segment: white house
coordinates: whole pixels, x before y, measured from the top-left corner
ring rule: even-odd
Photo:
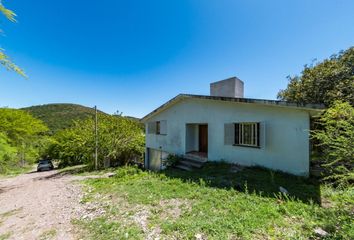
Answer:
[[[235,77],[210,84],[210,96],[183,94],[178,95],[149,114],[142,119],[146,126],[146,153],[145,164],[146,168],[158,170],[163,168],[164,160],[168,154],[182,155],[192,161],[223,161],[248,166],[259,166],[303,176],[309,176],[309,139],[310,117],[320,114],[323,108],[321,105],[303,105],[281,101],[243,98],[243,82]]]

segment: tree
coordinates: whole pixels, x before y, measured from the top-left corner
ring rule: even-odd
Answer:
[[[43,123],[43,122],[33,117],[28,113],[21,110],[5,108],[0,108],[0,158],[2,165],[6,164],[7,166],[21,163],[22,167],[27,163],[31,163],[38,159],[40,152],[40,148],[44,145],[45,133],[49,130]],[[4,171],[3,166],[0,172]]]
[[[144,151],[144,135],[138,123],[127,118],[115,115],[112,116],[103,114],[99,114],[98,129],[99,129],[98,136],[98,153],[99,167],[103,167],[105,161],[114,166],[124,164],[130,161],[135,157],[141,157]],[[57,132],[54,137],[55,141],[49,149],[48,153],[52,157],[60,160],[60,166],[81,164],[84,163],[93,166],[93,155],[95,148],[94,120],[90,118],[89,119],[76,121],[73,127]]]
[[[17,151],[17,149],[9,144],[9,140],[5,134],[0,132],[0,173],[4,173],[8,166],[11,162],[12,159],[15,159]]]
[[[306,65],[300,76],[288,77],[289,83],[285,90],[281,90],[278,94],[279,99],[302,104],[315,103],[321,103],[328,107],[317,122],[315,119],[311,133],[314,145],[314,151],[322,157],[318,160],[327,171],[325,179],[332,180],[337,184],[342,185],[348,183],[353,182],[354,178],[353,168],[354,154],[354,118],[353,114],[354,98],[354,46],[314,65]]]
[[[349,102],[353,107],[354,103],[354,46],[344,51],[343,51],[336,55],[331,56],[330,58],[314,65],[306,65],[300,76],[288,77],[289,82],[287,87],[285,90],[281,90],[278,94],[278,99],[304,104],[311,103],[320,103],[329,106],[335,101],[338,100]]]
[[[323,165],[329,172],[327,179],[334,180],[335,183],[342,185],[346,185],[354,182],[354,112],[354,108],[350,104],[345,102],[335,101],[329,109],[324,114],[318,123],[322,124],[323,129],[313,131],[313,137],[320,142],[319,143],[324,152],[324,163]]]
[[[5,54],[3,49],[1,47],[0,50],[0,64],[4,66],[7,70],[11,70],[25,77],[26,77],[25,71],[12,62],[10,58]],[[0,11],[6,18],[12,22],[16,22],[16,18],[15,20],[16,15],[14,12],[4,7],[1,0],[0,1]],[[1,28],[0,30],[0,34],[2,32]]]

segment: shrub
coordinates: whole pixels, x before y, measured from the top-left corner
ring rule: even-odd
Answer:
[[[169,154],[166,159],[166,167],[172,167],[178,164],[178,163],[181,159],[181,157],[177,155],[171,154]]]
[[[317,140],[319,146],[323,151],[323,165],[327,170],[327,175],[325,179],[333,181],[336,185],[345,185],[352,184],[354,181],[353,164],[354,166],[354,108],[349,103],[337,101],[323,114],[319,122],[322,125],[322,129],[313,131],[313,138]]]

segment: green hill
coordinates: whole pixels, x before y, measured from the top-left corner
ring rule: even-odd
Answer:
[[[74,120],[79,120],[91,117],[93,118],[95,113],[94,109],[80,105],[74,104],[48,104],[44,105],[41,105],[24,108],[22,110],[28,111],[30,113],[35,117],[42,120],[49,128],[53,133],[57,132],[59,130],[67,128],[72,126]],[[107,114],[105,113],[100,111],[100,113]]]

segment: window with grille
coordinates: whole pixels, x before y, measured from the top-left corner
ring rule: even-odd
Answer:
[[[245,122],[241,123],[235,123],[234,127],[235,129],[235,145],[247,146],[254,147],[260,147],[260,123],[258,122]]]

